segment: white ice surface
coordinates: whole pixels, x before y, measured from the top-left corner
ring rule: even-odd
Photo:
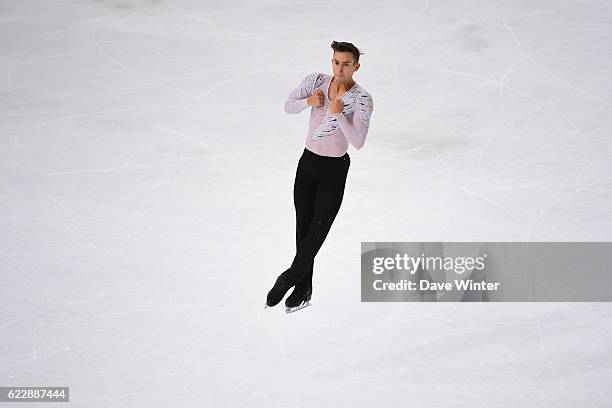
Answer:
[[[516,303],[472,304],[360,303],[360,241],[609,241],[612,237],[612,74],[612,7],[610,1],[437,1],[333,2],[149,0],[47,1],[3,0],[0,11],[0,386],[71,386],[71,407],[519,407],[610,407],[612,305],[605,303]],[[308,114],[286,115],[283,100],[304,75],[315,70],[331,73],[331,40],[354,42],[364,53],[355,79],[374,96],[375,109],[364,149],[349,149],[352,161],[342,208],[316,261],[312,307],[288,316],[281,306],[263,311],[266,292],[294,256],[293,176],[304,143]]]

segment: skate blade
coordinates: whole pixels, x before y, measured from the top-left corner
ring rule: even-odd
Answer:
[[[312,305],[307,301],[300,305],[292,308],[286,308],[286,312],[287,314],[295,312]]]

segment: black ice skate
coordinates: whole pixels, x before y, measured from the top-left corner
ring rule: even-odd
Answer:
[[[290,282],[288,276],[288,272],[291,270],[289,269],[279,275],[273,287],[268,293],[266,303],[264,309],[268,307],[272,307],[278,304],[283,298],[289,289],[293,286]]]
[[[292,313],[302,309],[311,305],[309,301],[310,301],[312,293],[312,286],[305,289],[300,286],[301,285],[296,285],[295,289],[290,296],[286,299],[285,303],[286,309],[286,313]]]

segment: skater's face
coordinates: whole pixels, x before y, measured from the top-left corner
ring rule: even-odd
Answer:
[[[354,72],[358,70],[360,65],[359,63],[355,64],[354,61],[354,55],[350,52],[334,52],[332,60],[332,66],[335,77],[340,80],[345,81],[351,80]]]

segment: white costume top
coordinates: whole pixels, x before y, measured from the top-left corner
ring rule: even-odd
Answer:
[[[333,76],[318,72],[314,72],[303,78],[298,87],[291,91],[285,105],[285,112],[295,114],[302,112],[308,106],[306,99],[319,89],[323,90],[324,100],[324,106],[312,106],[308,132],[306,138],[306,148],[314,153],[325,156],[341,157],[347,151],[349,142],[358,150],[363,146],[368,132],[370,119],[373,109],[373,99],[367,91],[355,82],[353,86],[340,98],[344,103],[344,107],[341,113],[333,114],[328,111],[329,101],[329,87]]]

